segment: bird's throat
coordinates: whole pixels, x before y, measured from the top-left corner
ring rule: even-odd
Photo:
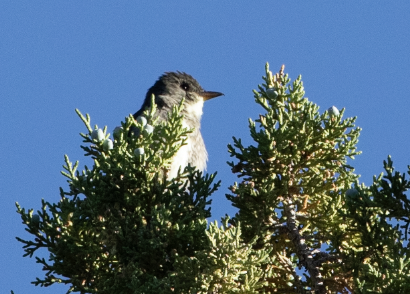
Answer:
[[[185,116],[188,121],[190,121],[191,120],[200,122],[202,114],[203,114],[203,106],[204,102],[203,99],[199,99],[198,102],[194,103],[186,103],[184,104],[185,112]],[[193,127],[195,126],[190,126]]]

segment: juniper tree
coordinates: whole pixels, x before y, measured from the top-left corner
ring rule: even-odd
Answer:
[[[229,163],[241,181],[232,185],[227,197],[238,210],[235,216],[222,218],[220,227],[216,222],[207,223],[210,216],[210,195],[218,189],[220,182],[214,183],[216,174],[205,175],[189,166],[179,172],[176,178],[168,179],[167,174],[171,160],[192,130],[183,129],[180,113],[183,103],[173,109],[168,121],[157,124],[155,117],[155,105],[145,113],[147,120],[135,121],[130,115],[111,138],[106,128],[91,127],[90,117],[77,112],[88,130],[83,134],[85,155],[93,157],[93,166],[82,171],[65,156],[64,175],[68,180],[68,189],[60,189],[60,202],[52,203],[42,200],[42,208],[36,212],[17,207],[27,231],[34,237],[29,240],[16,238],[24,244],[25,256],[33,256],[39,248],[46,248],[51,256],[47,259],[36,257],[36,262],[42,264],[45,275],[32,283],[42,286],[63,283],[69,285],[69,292],[92,293],[392,293],[406,293],[410,290],[407,233],[409,229],[409,202],[405,194],[410,185],[403,174],[395,172],[390,157],[384,163],[386,174],[375,177],[371,187],[361,184],[348,160],[360,153],[356,150],[360,128],[354,127],[355,118],[343,118],[344,111],[333,107],[321,113],[318,106],[306,98],[301,77],[292,82],[282,69],[274,76],[267,65],[263,84],[254,92],[255,100],[265,113],[248,123],[254,145],[245,146],[236,137],[228,148],[234,160]],[[138,136],[128,136],[131,127],[140,129]]]

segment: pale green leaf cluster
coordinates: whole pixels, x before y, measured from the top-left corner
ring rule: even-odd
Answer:
[[[207,236],[211,246],[206,250],[197,253],[195,257],[182,257],[177,259],[176,266],[176,272],[172,278],[174,282],[176,293],[260,293],[269,283],[260,277],[269,276],[271,271],[267,268],[262,266],[269,259],[269,250],[253,250],[253,242],[248,243],[244,243],[242,239],[240,226],[234,226],[228,225],[229,216],[222,220],[223,225],[218,227],[217,222],[211,223],[207,231]],[[192,286],[192,281],[197,282]]]
[[[96,293],[170,293],[172,288],[167,282],[168,276],[175,271],[174,264],[177,256],[194,256],[196,252],[208,247],[206,218],[210,217],[209,196],[218,188],[219,183],[213,184],[215,175],[203,175],[193,167],[187,167],[173,179],[166,179],[171,158],[183,143],[189,130],[182,128],[181,105],[174,109],[167,122],[160,124],[156,124],[155,109],[146,110],[147,123],[154,126],[154,132],[142,132],[137,136],[129,136],[129,130],[133,127],[142,128],[130,115],[122,125],[122,131],[116,133],[112,150],[103,149],[103,140],[93,139],[89,116],[84,117],[77,111],[88,129],[88,134],[81,134],[86,145],[82,147],[87,155],[91,155],[95,161],[91,169],[87,167],[81,172],[77,171],[78,163],[72,164],[66,155],[63,175],[68,178],[69,191],[60,190],[60,201],[56,203],[42,202],[42,210],[38,212],[39,222],[33,222],[33,209],[27,213],[18,206],[18,211],[27,227],[28,232],[35,236],[34,240],[17,239],[25,244],[26,255],[32,256],[38,248],[46,248],[50,254],[49,260],[36,258],[38,263],[43,264],[46,276],[33,283],[46,287],[57,282],[71,285],[69,292]],[[142,148],[146,151],[142,154],[134,154],[136,148]],[[104,138],[109,137],[104,127]]]

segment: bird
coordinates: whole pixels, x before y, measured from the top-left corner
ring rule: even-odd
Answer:
[[[168,179],[176,178],[179,169],[183,170],[186,166],[190,165],[201,171],[205,171],[208,158],[208,155],[200,129],[204,102],[213,98],[224,95],[223,93],[212,91],[205,91],[201,86],[197,80],[187,73],[178,71],[176,72],[166,72],[160,76],[153,86],[148,89],[145,99],[141,107],[133,116],[136,119],[141,116],[145,110],[151,107],[151,97],[154,95],[157,108],[156,116],[158,117],[158,123],[168,119],[168,114],[171,113],[173,106],[178,106],[184,98],[183,111],[179,113],[183,115],[183,128],[194,129],[187,137],[186,145],[181,146],[181,147],[173,158],[167,176]]]

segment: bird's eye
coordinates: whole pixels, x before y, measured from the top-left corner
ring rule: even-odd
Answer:
[[[189,91],[189,87],[190,88],[188,84],[189,83],[185,83],[185,82],[181,84],[180,87],[185,91]]]

